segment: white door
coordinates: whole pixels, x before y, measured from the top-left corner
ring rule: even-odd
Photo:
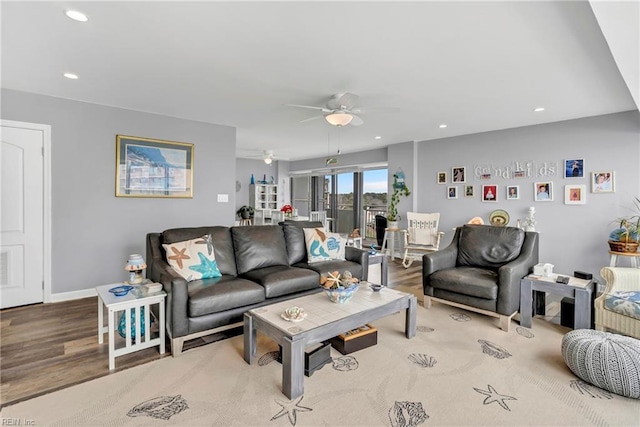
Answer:
[[[0,308],[5,308],[34,303],[43,302],[44,292],[44,150],[45,133],[43,129],[23,128],[18,125],[12,126],[3,121],[0,136],[1,147],[0,154],[1,173],[0,240]]]

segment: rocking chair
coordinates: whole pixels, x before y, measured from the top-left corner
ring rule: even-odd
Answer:
[[[402,264],[405,268],[409,268],[412,264],[414,260],[419,260],[426,253],[438,251],[441,238],[445,233],[438,231],[440,213],[425,213],[407,212],[408,228],[401,231],[404,237],[404,252]]]

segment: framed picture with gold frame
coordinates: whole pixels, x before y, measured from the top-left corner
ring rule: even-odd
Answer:
[[[121,135],[117,135],[116,142],[116,197],[147,197],[170,198],[193,198],[193,170],[194,148],[193,144]]]

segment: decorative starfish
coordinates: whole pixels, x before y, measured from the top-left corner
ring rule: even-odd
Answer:
[[[517,400],[517,398],[511,396],[503,395],[499,394],[491,385],[488,385],[488,390],[484,390],[476,388],[474,388],[475,391],[482,394],[488,396],[484,399],[483,404],[486,405],[495,402],[499,404],[503,409],[510,411],[510,409],[504,401],[507,400]]]
[[[196,241],[195,244],[206,244],[207,248],[208,254],[210,257],[213,253],[213,249],[214,250],[212,238],[210,234],[209,234],[202,236],[201,240]]]
[[[210,260],[205,257],[203,253],[198,252],[198,256],[200,260],[200,264],[191,266],[189,266],[189,269],[201,273],[203,277],[220,277],[221,275],[220,271],[215,260]]]
[[[185,252],[187,248],[186,247],[180,250],[179,250],[174,246],[172,246],[171,249],[174,254],[174,255],[169,256],[168,259],[175,260],[177,263],[180,269],[184,269],[182,260],[190,259],[190,256],[186,255]]]
[[[297,421],[297,412],[308,412],[313,410],[307,407],[299,406],[299,403],[302,401],[303,397],[302,395],[297,401],[284,402],[277,399],[274,401],[283,408],[275,415],[271,418],[271,422],[272,421],[285,415],[287,415],[290,422],[292,426],[295,426]]]

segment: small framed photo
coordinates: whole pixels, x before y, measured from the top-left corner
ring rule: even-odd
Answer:
[[[452,170],[452,183],[465,183],[466,181],[466,168],[464,167],[453,167]]]
[[[458,197],[458,187],[456,186],[448,186],[447,189],[447,198],[450,199],[457,199]]]
[[[565,185],[564,203],[569,205],[570,204],[586,204],[586,185]]]
[[[534,201],[553,201],[553,190],[552,192],[553,187],[552,182],[544,181],[546,182],[534,182]]]
[[[507,186],[506,189],[506,199],[509,200],[516,200],[520,198],[519,187],[520,186]]]
[[[438,172],[437,175],[437,183],[440,184],[446,184],[447,182],[447,173],[445,172]]]
[[[591,173],[591,193],[609,193],[615,191],[614,171],[599,171]]]
[[[492,176],[490,173],[483,173],[485,174],[481,174],[480,177],[481,180],[490,180]]]
[[[526,176],[526,172],[522,170],[518,170],[513,172],[513,177],[516,178],[525,178]]]
[[[564,161],[564,178],[584,178],[584,159],[568,159]]]
[[[485,202],[497,202],[497,185],[482,185],[482,201]]]
[[[464,188],[464,196],[467,197],[473,197],[474,195],[474,186],[472,185],[465,185]]]

